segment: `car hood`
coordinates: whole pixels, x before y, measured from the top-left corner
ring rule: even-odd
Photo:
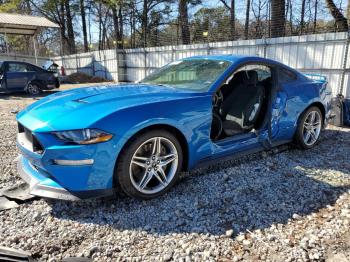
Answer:
[[[17,120],[32,131],[41,132],[65,130],[70,130],[89,127],[102,118],[116,111],[145,104],[161,102],[172,100],[188,98],[205,95],[202,93],[177,89],[169,87],[140,84],[116,84],[112,85],[98,86],[81,88],[60,92],[48,96],[32,104],[22,111],[17,116]]]
[[[45,61],[42,65],[42,69],[43,67],[44,69],[49,70],[51,66],[53,66],[57,68],[58,67],[58,63],[57,65],[54,61],[50,60]]]

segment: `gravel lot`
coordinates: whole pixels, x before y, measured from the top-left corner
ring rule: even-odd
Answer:
[[[325,130],[320,144],[312,150],[304,151],[293,149],[277,154],[261,153],[241,161],[222,163],[208,169],[200,170],[184,175],[182,181],[169,193],[157,199],[149,201],[141,201],[120,197],[109,199],[79,202],[52,201],[40,199],[21,204],[18,208],[0,212],[0,245],[29,251],[40,260],[58,261],[64,257],[75,256],[91,257],[96,261],[217,261],[334,261],[338,262],[350,261],[350,129],[332,128]],[[31,98],[21,95],[8,96],[0,95],[0,189],[22,182],[17,176],[14,159],[17,155],[15,143],[16,131],[15,111],[35,101]]]

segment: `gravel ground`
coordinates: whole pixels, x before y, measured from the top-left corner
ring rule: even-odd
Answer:
[[[0,212],[0,245],[29,251],[40,260],[58,261],[64,257],[75,256],[89,257],[96,261],[257,261],[350,261],[350,129],[329,127],[323,134],[321,143],[313,149],[306,151],[291,149],[277,154],[261,153],[240,161],[220,163],[216,166],[186,174],[177,186],[167,194],[157,199],[149,201],[140,201],[119,197],[92,201],[76,202],[52,201],[40,199],[21,204],[18,208]],[[0,189],[20,183],[13,161],[17,154],[15,144],[16,124],[14,112],[33,102],[32,98],[19,95],[11,96],[1,95],[0,100]]]

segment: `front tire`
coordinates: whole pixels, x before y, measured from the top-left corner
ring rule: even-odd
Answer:
[[[309,149],[318,143],[320,136],[322,128],[323,122],[323,117],[321,111],[318,107],[313,106],[308,109],[303,113],[299,119],[297,128],[295,136],[295,141],[298,146],[303,149]]]
[[[154,198],[168,191],[177,181],[182,167],[183,159],[182,149],[180,144],[174,135],[165,130],[154,130],[143,134],[132,140],[120,154],[120,158],[117,164],[116,177],[121,189],[129,196],[141,199],[149,199]]]

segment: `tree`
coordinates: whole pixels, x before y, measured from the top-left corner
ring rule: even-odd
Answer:
[[[249,23],[250,17],[249,19],[250,10],[250,6],[251,2],[250,0],[246,0],[246,17],[245,22],[244,37],[246,39],[248,39]]]
[[[348,31],[348,25],[347,20],[341,12],[337,7],[333,1],[334,0],[326,0],[326,5],[334,19],[338,30],[341,31]]]
[[[182,45],[183,44],[190,44],[190,33],[188,19],[188,0],[179,0],[179,8],[178,6],[179,12],[179,23],[181,30]]]
[[[300,34],[303,34],[304,33],[305,21],[304,22],[305,18],[305,8],[306,0],[302,0],[301,5],[301,10],[300,25]]]
[[[144,48],[145,47],[147,47],[150,34],[151,31],[155,29],[151,27],[157,26],[161,26],[159,25],[165,24],[164,22],[159,20],[159,19],[163,20],[164,16],[168,16],[172,10],[172,8],[168,5],[175,2],[175,0],[143,0],[142,5],[142,13],[140,14],[141,28],[141,36]]]
[[[317,21],[318,4],[318,0],[315,0],[314,10],[314,14],[313,27],[313,33],[316,33]],[[348,6],[349,8],[349,5]]]
[[[122,16],[121,7],[117,8],[115,5],[111,7],[112,11],[112,15],[114,27],[114,35],[117,42],[117,48],[119,48],[119,49],[123,48],[123,23]]]
[[[275,38],[276,37],[280,37],[285,35],[285,0],[271,0],[271,37]]]
[[[252,22],[252,26],[254,26],[255,30],[254,37],[257,38],[261,38],[264,36],[268,29],[267,18],[268,10],[265,8],[268,8],[268,0],[260,0],[256,1],[252,1],[251,6],[252,11],[255,18],[255,21]],[[265,17],[263,10],[266,10]]]
[[[73,20],[70,7],[70,0],[64,0],[64,4],[66,13],[66,23],[68,39],[68,47],[70,51],[70,54],[74,54],[76,52],[75,39],[73,27]]]
[[[66,32],[66,21],[65,23],[66,18],[65,3],[64,5],[65,0],[61,0],[57,1],[53,0],[48,0],[44,2],[39,0],[35,1],[36,0],[31,0],[32,5],[35,7],[38,12],[50,20],[56,23],[60,26],[60,37],[62,41],[62,55],[66,54],[71,52],[69,47],[69,43],[68,38]]]
[[[236,29],[235,6],[235,0],[231,0],[231,4],[229,6],[228,3],[227,4],[226,0],[220,0],[224,5],[230,12],[230,28],[231,40],[235,40],[236,36]]]
[[[80,10],[82,22],[83,35],[84,47],[84,51],[87,52],[88,52],[89,48],[88,46],[87,33],[86,19],[85,10],[84,0],[80,0]]]

